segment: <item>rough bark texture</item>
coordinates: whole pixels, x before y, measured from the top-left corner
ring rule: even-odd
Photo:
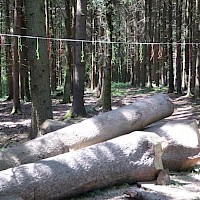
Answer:
[[[162,160],[165,168],[178,171],[185,170],[189,169],[195,166],[196,164],[200,159],[200,135],[198,129],[198,125],[196,121],[197,120],[179,120],[177,121],[165,122],[150,126],[150,127],[145,129],[145,131],[153,132],[164,138],[169,141],[169,144],[162,156]]]
[[[75,62],[73,74],[73,100],[72,107],[73,115],[78,116],[84,116],[86,115],[86,111],[84,105],[84,93],[85,73],[85,69],[86,65],[85,60],[85,43],[78,41],[76,42],[75,53]],[[85,0],[77,0],[76,7],[76,28],[75,39],[78,40],[82,40],[82,41],[86,39],[86,26],[87,6],[87,1]]]
[[[154,133],[146,132],[134,132],[111,140],[78,150],[67,153],[43,160],[36,163],[32,163],[9,169],[0,172],[0,197],[11,195],[22,198],[25,200],[49,200],[67,198],[94,189],[127,182],[133,183],[139,181],[145,181],[154,180],[162,166],[161,156],[162,154],[162,143],[163,139]]]
[[[40,125],[47,119],[53,118],[52,109],[51,97],[50,84],[50,77],[48,59],[48,49],[46,40],[36,39],[27,39],[28,57],[28,63],[30,67],[31,92],[32,104],[32,117],[31,121],[32,131],[29,138],[34,138],[38,136],[39,130]],[[35,36],[46,37],[45,18],[44,5],[44,0],[32,1],[26,0],[24,1],[25,7],[26,19],[27,31],[27,35]]]
[[[130,105],[122,107],[118,109],[104,113],[81,122],[48,134],[25,143],[18,146],[13,147],[4,151],[5,152],[0,152],[0,171],[5,169],[23,164],[34,162],[39,160],[57,155],[63,153],[67,152],[71,149],[78,149],[114,138],[131,132],[135,130],[141,130],[148,125],[164,118],[171,115],[173,111],[173,105],[168,96],[163,94],[158,94],[146,99],[138,101]]]

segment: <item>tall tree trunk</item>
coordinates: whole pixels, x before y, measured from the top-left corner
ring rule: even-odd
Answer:
[[[135,84],[136,86],[140,86],[140,67],[139,48],[138,44],[137,46],[136,44],[134,49],[135,51],[134,55],[135,55],[134,61],[135,71],[136,75],[135,73],[136,76],[135,77]],[[139,11],[136,11],[135,15],[134,26],[135,33],[134,34],[134,41],[135,43],[139,43],[139,38],[140,36],[139,32],[139,28],[138,24],[140,19],[139,18]]]
[[[2,97],[2,56],[3,58],[2,53],[2,38],[0,35],[0,97]],[[0,2],[0,8],[1,6],[0,11],[0,31],[2,34],[3,30],[3,9],[2,4],[4,3]]]
[[[71,43],[68,42],[67,45],[67,57],[66,55],[67,61],[66,72],[64,86],[64,92],[63,96],[62,103],[70,103],[71,101],[70,97],[71,95],[71,76],[73,64],[73,57]],[[66,15],[65,22],[65,27],[67,35],[67,38],[72,38],[72,31],[70,30],[74,27],[71,27],[72,21],[71,11],[72,11],[70,3],[70,0],[65,0],[65,11]]]
[[[148,46],[146,45],[144,45],[143,49],[144,55],[145,55],[142,63],[141,76],[142,87],[145,87],[146,85],[146,81],[147,73],[146,75],[147,69],[147,68],[148,52],[147,54],[148,50]],[[147,37],[148,39],[148,32],[147,34],[148,26],[148,5],[147,1],[144,1],[145,5],[144,6],[145,17],[144,32],[145,39],[144,42],[147,42],[148,41]]]
[[[185,32],[185,42],[184,55],[185,56],[184,59],[185,62],[183,63],[185,64],[183,74],[183,83],[182,85],[184,90],[188,89],[187,88],[189,79],[188,80],[189,72],[189,41],[190,43],[189,36],[189,25],[190,27],[189,22],[189,0],[185,0],[184,3],[184,9],[185,13],[184,14],[185,18],[184,16],[185,28],[184,26]]]
[[[173,93],[174,91],[174,76],[173,59],[173,48],[172,44],[173,40],[172,28],[173,22],[172,13],[173,11],[172,0],[168,0],[168,17],[169,23],[168,21],[169,25],[168,24],[169,28],[168,33],[169,49],[169,59],[168,57],[169,63],[169,82],[168,93]]]
[[[112,59],[112,33],[113,29],[112,24],[112,0],[109,0],[106,4],[107,10],[106,14],[107,30],[107,37],[108,41],[107,48],[107,61],[104,67],[104,71],[103,92],[103,112],[107,112],[107,111],[111,110],[111,77]]]
[[[95,7],[91,14],[91,27],[92,25],[91,30],[92,28],[91,33],[91,40],[93,41],[92,44],[91,67],[90,77],[91,81],[90,86],[91,90],[94,90],[97,86],[97,80],[98,82],[97,77],[97,43],[95,42],[97,39],[97,17],[96,19],[97,12],[96,7]]]
[[[200,45],[198,44],[196,60],[196,69],[195,84],[195,95],[197,98],[200,97]],[[200,35],[200,30],[199,33]]]
[[[83,42],[86,38],[86,22],[87,4],[87,0],[77,0],[76,21],[76,40],[82,40],[82,41],[78,41],[76,42],[75,55],[75,62],[76,62],[74,67],[73,94],[72,112],[74,116],[82,116],[86,115],[86,111],[84,105],[84,92],[85,72],[85,45],[87,45]]]
[[[37,38],[35,39],[31,39],[27,40],[28,50],[28,62],[30,67],[31,73],[31,87],[32,109],[32,122],[31,120],[32,131],[30,135],[31,138],[34,138],[38,136],[39,130],[40,125],[47,119],[53,118],[52,113],[51,97],[50,86],[50,77],[48,61],[48,55],[47,40],[40,40]],[[33,1],[25,0],[25,7],[27,23],[27,35],[46,37],[45,20],[44,0]]]
[[[21,61],[21,69],[20,74],[22,74],[21,79],[21,98],[24,97],[26,101],[30,101],[31,100],[30,91],[30,87],[29,72],[30,70],[27,61],[27,38],[23,37],[21,39],[22,44]],[[25,14],[26,13],[22,12],[22,20],[21,33],[23,36],[27,35],[26,29],[26,25]]]
[[[51,79],[50,77],[51,83],[51,92],[54,93],[55,93],[57,85],[56,78],[57,74],[56,63],[57,54],[56,56],[56,41],[54,40],[52,40],[51,51],[51,60],[50,69],[51,67],[50,75]],[[50,23],[51,31],[50,29],[51,37],[51,38],[55,38],[56,34],[56,29],[54,23],[54,18],[56,15],[55,2],[51,1],[50,2]]]
[[[152,29],[152,0],[149,1],[148,14],[148,19],[149,17],[148,24],[148,36],[150,44],[152,42],[153,42]],[[150,88],[154,87],[152,85],[152,64],[150,60],[148,62],[148,87]],[[149,55],[151,55],[151,45],[149,45],[148,51],[149,49]]]
[[[155,19],[155,35],[157,39],[155,40],[159,43],[160,43],[161,33],[161,4],[164,2],[160,1],[157,1],[157,3],[158,11],[156,12]],[[159,54],[160,48],[159,50],[160,46],[158,45],[156,45],[155,54],[155,60],[154,58],[155,66],[155,83],[158,88],[160,85],[160,61]]]
[[[161,62],[161,66],[162,74],[161,76],[162,84],[166,86],[168,85],[168,81],[167,66],[166,67],[167,59],[167,52],[168,52],[166,47],[164,45],[163,49],[161,46],[162,54],[161,60],[162,58]],[[167,15],[167,2],[165,1],[164,0],[163,5],[162,10],[163,8],[162,15],[162,22],[161,26],[162,32],[162,39],[163,43],[167,43],[168,40],[167,39],[166,23],[167,21],[166,17]]]
[[[196,73],[195,88],[195,95],[197,98],[200,97],[200,44],[197,44],[197,49],[196,64]],[[197,27],[197,31],[195,35],[196,39],[196,41],[200,42],[200,21],[197,16],[200,16],[200,1],[198,0],[196,0],[196,15],[197,19],[196,17]]]
[[[181,29],[182,23],[182,0],[176,0],[176,42],[177,40],[176,49],[176,79],[176,83],[177,93],[180,94],[182,93],[182,88],[181,90],[182,83],[181,79],[182,69],[182,62],[181,44],[180,44],[182,40],[181,39],[181,33],[182,27]]]
[[[187,54],[188,54],[187,57],[188,61],[187,59],[187,69],[186,67],[187,71],[187,96],[191,96],[191,92],[192,76],[192,47],[192,24],[190,24],[191,22],[191,11],[190,13],[191,5],[191,1],[187,1],[187,11],[186,11],[188,27],[187,28],[188,45],[187,50],[188,51]]]
[[[13,99],[13,87],[12,68],[13,64],[12,63],[12,58],[11,41],[11,37],[6,37],[5,40],[6,44],[10,44],[5,46],[6,56],[6,73],[8,85],[8,96],[7,100],[9,100]],[[5,32],[8,34],[10,34],[11,31],[9,30],[11,29],[10,26],[11,26],[10,21],[10,0],[5,0]]]
[[[21,114],[20,96],[19,97],[20,91],[20,78],[19,80],[20,73],[20,69],[21,61],[20,56],[21,52],[19,48],[19,37],[15,37],[14,40],[14,53],[13,72],[13,106],[11,114]],[[14,20],[14,34],[16,35],[20,35],[21,33],[21,16],[22,4],[22,0],[15,0]]]
[[[190,47],[190,59],[191,75],[191,90],[192,94],[194,94],[195,82],[196,70],[195,72],[196,67],[195,66],[195,62],[194,58],[196,55],[196,49],[195,45],[193,45],[194,40],[195,42],[194,33],[198,30],[195,30],[196,26],[195,28],[195,9],[193,1],[189,1],[190,3],[190,23],[189,21],[190,25],[189,27],[190,29],[190,44],[191,42]]]

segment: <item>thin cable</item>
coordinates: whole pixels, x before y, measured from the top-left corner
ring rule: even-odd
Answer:
[[[149,42],[131,42],[115,41],[109,42],[111,41],[101,40],[97,40],[96,43],[103,43],[110,44],[108,43],[117,44],[121,44],[138,45],[147,45],[151,44],[158,45],[177,45],[175,44],[183,45],[188,44],[188,45],[192,44],[195,45],[199,45],[200,43],[200,42],[187,42],[189,43],[181,42]],[[2,33],[0,34],[1,36],[16,37],[21,37],[25,38],[34,39],[48,40],[48,39],[56,41],[60,41],[60,40],[68,42],[79,42],[92,43],[95,41],[89,40],[76,39],[60,38],[50,38],[38,36],[29,36],[10,34],[2,34]]]

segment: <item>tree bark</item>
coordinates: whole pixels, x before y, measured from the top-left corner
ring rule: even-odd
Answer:
[[[56,42],[57,41],[53,40],[51,42],[51,57],[50,68],[50,72],[51,92],[54,93],[56,92],[57,84],[57,62],[57,56],[56,52],[57,50],[56,46]],[[50,17],[49,16],[50,24],[50,36],[51,38],[55,38],[56,36],[56,25],[54,23],[54,16],[56,16],[57,15],[55,7],[55,1],[50,1],[49,3],[50,9],[49,13]]]
[[[19,38],[17,37],[14,38],[13,59],[14,57],[13,64],[13,107],[11,113],[12,114],[20,114],[22,113],[20,101],[20,84],[19,80],[20,74],[20,64],[21,66],[20,53],[21,53],[19,49]],[[14,34],[16,35],[20,35],[21,33],[21,17],[22,1],[20,0],[15,0],[14,20]]]
[[[13,76],[12,78],[13,70],[13,64],[12,59],[13,61],[12,54],[11,45],[7,45],[5,46],[6,56],[6,73],[8,85],[8,96],[7,100],[9,100],[13,99]],[[10,9],[9,4],[10,6],[10,0],[6,0],[5,3],[5,32],[8,34],[12,33],[11,32],[11,24],[10,13]],[[5,40],[6,44],[11,44],[11,37],[6,37]]]
[[[3,92],[2,88],[3,90],[2,83],[2,74],[3,76],[2,71],[2,55],[3,57],[2,52],[2,36],[0,36],[0,45],[1,43],[0,48],[0,97],[2,97]],[[3,16],[4,18],[3,13],[3,4],[1,1],[0,6],[1,6],[0,13],[0,32],[3,32],[3,25],[2,27],[3,23]]]
[[[71,43],[68,42],[66,45],[67,53],[66,57],[67,61],[66,72],[64,86],[64,92],[63,96],[62,103],[70,103],[71,101],[70,97],[71,95],[72,78],[71,73],[72,75],[73,61],[73,55]],[[65,11],[66,15],[65,22],[65,27],[67,38],[72,38],[72,28],[73,30],[72,23],[73,18],[71,12],[72,14],[72,7],[70,3],[70,0],[65,0]]]
[[[48,52],[47,41],[37,38],[35,39],[27,39],[28,53],[28,63],[30,67],[31,88],[32,110],[32,118],[31,123],[32,127],[32,131],[29,138],[36,138],[38,135],[40,125],[47,119],[53,118],[51,100],[50,81],[50,77],[48,59]],[[45,13],[44,0],[36,1],[38,2],[34,1],[24,0],[27,26],[27,35],[38,37],[46,37],[45,18]]]
[[[73,100],[72,107],[73,115],[76,116],[84,116],[86,115],[86,111],[84,105],[84,92],[85,72],[85,64],[86,66],[85,59],[85,44],[87,44],[82,41],[86,39],[86,23],[87,5],[87,1],[85,0],[78,0],[77,2],[76,15],[76,40],[81,40],[76,42],[75,55],[75,62],[73,76],[74,74],[73,87]]]
[[[48,200],[68,198],[78,194],[86,192],[90,190],[119,184],[124,182],[133,183],[140,181],[149,181],[155,179],[160,169],[163,169],[161,160],[162,150],[162,138],[153,133],[145,132],[135,132],[111,140],[75,151],[67,153],[37,162],[6,170],[0,172],[0,196],[12,195],[25,200]]]
[[[169,19],[168,32],[169,48],[168,62],[169,68],[169,82],[168,93],[173,93],[174,91],[174,75],[173,58],[173,45],[172,47],[173,39],[173,11],[172,13],[173,9],[172,0],[168,0],[168,21]]]
[[[154,3],[150,0],[148,6],[148,19],[149,17],[148,24],[148,38],[150,43],[154,42],[153,41],[152,26],[152,3]],[[148,87],[150,88],[154,87],[152,85],[152,64],[150,59],[148,62]],[[151,45],[148,46],[149,55],[151,55]]]
[[[181,89],[182,82],[181,78],[182,70],[182,59],[181,44],[182,30],[182,6],[183,0],[176,0],[176,42],[177,40],[176,49],[176,80],[176,84],[177,92],[178,94],[182,94],[182,87]]]
[[[106,37],[108,42],[107,47],[107,56],[106,63],[104,67],[104,72],[103,88],[102,92],[103,108],[102,107],[103,112],[106,112],[111,110],[111,78],[112,60],[112,45],[114,45],[110,42],[112,42],[112,35],[113,29],[112,20],[113,4],[112,0],[109,0],[106,4],[106,24],[107,22]]]
[[[145,131],[153,132],[157,134],[161,137],[164,137],[169,143],[168,147],[165,150],[162,156],[162,160],[164,165],[164,168],[167,168],[174,171],[178,171],[187,170],[193,168],[197,163],[200,159],[200,154],[199,156],[200,148],[200,135],[198,129],[198,125],[196,121],[197,120],[179,120],[177,121],[173,121],[160,123],[155,125],[153,125],[145,129]]]
[[[2,152],[0,152],[0,170],[6,169],[12,167],[27,163],[34,162],[38,160],[53,156],[69,151],[69,149],[75,150],[94,144],[108,140],[131,132],[135,130],[141,130],[150,124],[169,116],[173,113],[173,105],[168,96],[164,94],[158,94],[143,100],[141,100],[127,106],[122,107],[118,109],[104,113],[81,122],[67,127],[51,133],[45,135],[34,140],[32,140],[18,146],[13,147]]]

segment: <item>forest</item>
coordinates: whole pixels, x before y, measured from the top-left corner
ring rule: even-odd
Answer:
[[[155,87],[166,86],[169,93],[174,93],[192,95],[199,98],[199,64],[200,54],[199,50],[200,30],[199,20],[200,2],[196,1],[167,0],[159,1],[106,1],[101,0],[93,1],[53,1],[49,0],[33,3],[20,0],[14,2],[1,0],[0,19],[1,28],[0,33],[1,44],[0,53],[0,96],[9,99],[13,99],[13,106],[12,113],[21,113],[20,100],[32,101],[32,110],[38,113],[31,119],[38,118],[34,123],[33,132],[37,132],[38,126],[37,122],[52,117],[50,94],[63,93],[63,103],[73,102],[73,115],[85,115],[84,102],[84,91],[86,87],[92,90],[96,89],[97,95],[102,101],[104,111],[111,110],[111,82],[129,83],[133,87]]]
[[[27,115],[31,118],[30,129],[28,133],[28,143],[4,151],[4,146],[0,145],[0,170],[18,168],[18,165],[27,164],[30,175],[30,179],[37,180],[32,173],[32,163],[39,161],[36,165],[46,164],[60,176],[63,169],[58,163],[72,162],[70,156],[63,157],[67,151],[76,150],[80,153],[68,153],[85,167],[84,159],[85,153],[92,159],[95,168],[99,163],[87,152],[109,147],[112,151],[115,146],[120,146],[122,152],[126,151],[125,147],[116,138],[120,136],[143,143],[148,142],[157,147],[152,140],[145,136],[146,132],[137,133],[141,136],[121,136],[134,131],[143,130],[148,125],[168,117],[185,120],[179,112],[181,109],[177,106],[182,106],[189,120],[199,118],[198,108],[200,92],[200,1],[196,0],[137,0],[62,0],[39,0],[35,1],[23,0],[0,0],[0,118],[4,127],[6,128],[4,107],[12,107],[9,111],[10,121],[23,118]],[[187,148],[185,143],[181,144],[190,167],[194,166],[199,161],[200,144],[196,144],[196,137],[199,133],[196,122],[185,122],[192,129],[195,143]],[[71,122],[54,122],[57,129],[43,136],[42,124],[47,120],[55,118],[55,110],[60,108],[58,115],[62,115],[62,119],[76,119],[78,123],[71,126]],[[96,185],[104,187],[100,174],[97,183],[89,182],[88,189],[80,184],[80,188],[59,195],[74,195],[79,190],[87,191]],[[38,197],[28,189],[22,192],[26,200],[31,193],[30,199],[48,199],[48,195],[38,192]],[[176,168],[167,162],[176,162],[166,160],[166,166],[173,170],[189,168],[185,160],[178,163]],[[147,99],[137,104],[137,93],[143,93]],[[115,110],[114,107],[122,107],[126,102],[135,103],[136,99],[136,105]],[[158,171],[153,168],[150,168],[149,181]],[[73,170],[76,166],[71,166],[69,170],[74,181],[76,176]],[[38,169],[35,174],[46,180],[46,176]],[[88,97],[90,102],[94,100],[96,104],[88,109]],[[106,159],[108,153],[106,150],[98,159]],[[152,96],[157,91],[168,94],[171,99],[163,94]],[[126,147],[132,152],[134,147],[140,152],[135,142],[133,147]],[[46,187],[50,187],[56,179],[52,178]],[[162,146],[155,130],[154,129],[156,141]],[[0,172],[0,186],[4,184],[1,180],[4,174]],[[52,194],[52,199],[62,198],[56,194]],[[129,163],[126,170],[136,168]],[[15,190],[11,187],[8,193],[15,194]],[[55,158],[53,165],[51,158],[59,154],[59,158]],[[136,155],[131,154],[127,159],[133,159]],[[63,183],[60,179],[57,185],[62,187]],[[187,135],[190,131],[185,128],[183,132]],[[147,150],[143,147],[140,151],[145,154]],[[121,163],[125,158],[119,153]],[[102,161],[102,170],[107,167]],[[24,109],[30,101],[28,111]],[[131,95],[128,100],[124,93]],[[115,127],[110,127],[111,123],[116,123]],[[90,176],[85,176],[86,180],[90,181]],[[113,146],[106,142],[112,140]],[[26,186],[27,178],[22,181]],[[131,172],[127,172],[126,176],[129,177]],[[123,95],[119,94],[123,87]],[[172,105],[169,101],[174,103],[175,111]],[[116,182],[108,178],[108,182]],[[20,185],[15,186],[21,191]],[[93,127],[93,118],[96,123]],[[113,167],[117,174],[118,169]],[[92,116],[91,119],[82,120]],[[62,168],[60,173],[57,168]],[[9,170],[7,174],[13,174]],[[118,94],[114,93],[117,88]],[[168,155],[172,156],[169,150]],[[108,156],[108,160],[113,158]],[[135,177],[135,173],[130,175]],[[127,118],[123,116],[127,114]]]

